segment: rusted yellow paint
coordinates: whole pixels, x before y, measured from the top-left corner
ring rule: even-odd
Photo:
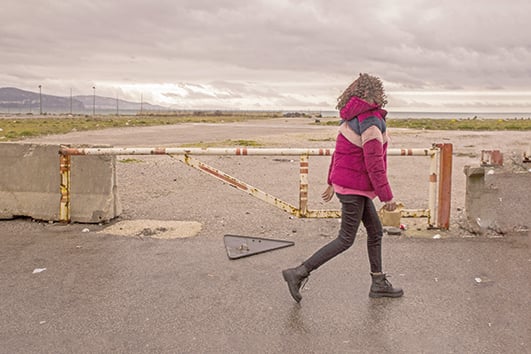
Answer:
[[[70,172],[71,166],[71,155],[66,155],[60,154],[60,173],[61,179],[60,190],[61,194],[60,205],[60,211],[59,220],[62,222],[70,222],[70,206],[71,184]]]

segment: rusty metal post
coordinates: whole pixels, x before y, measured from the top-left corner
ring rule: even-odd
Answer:
[[[71,188],[71,156],[60,153],[60,174],[61,178],[60,191],[61,195],[60,204],[60,210],[59,221],[68,223],[70,220],[70,210]]]
[[[498,150],[482,150],[481,153],[481,166],[503,166],[503,154]]]
[[[449,229],[450,224],[451,202],[451,186],[452,178],[453,144],[437,144],[436,146],[440,148],[439,178],[438,191],[437,225],[440,229]]]
[[[301,217],[306,217],[308,210],[308,183],[309,159],[309,155],[300,155],[300,179],[299,202],[299,211]]]

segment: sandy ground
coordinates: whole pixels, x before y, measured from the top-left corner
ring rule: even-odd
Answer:
[[[290,233],[303,232],[331,235],[336,232],[337,220],[322,220],[318,222],[303,219],[295,220],[289,214],[233,188],[168,156],[121,156],[117,165],[117,175],[123,209],[122,220],[145,219],[198,221],[203,224],[202,233],[216,234],[228,231],[252,234]],[[122,128],[88,132],[76,132],[27,140],[31,142],[73,144],[106,144],[119,147],[134,147],[179,146],[190,144],[242,139],[254,141],[263,147],[333,147],[337,127],[313,125],[313,120],[306,118],[290,118],[219,124],[201,124],[195,123],[158,127]],[[437,131],[402,129],[389,129],[392,148],[426,148],[435,143],[452,143],[454,148],[452,180],[451,235],[463,235],[464,231],[459,227],[463,214],[466,179],[463,171],[464,165],[479,165],[481,150],[501,150],[507,162],[511,156],[519,157],[530,148],[531,132],[497,132]],[[298,205],[299,157],[265,156],[197,156],[198,159],[294,205]],[[412,209],[427,208],[429,157],[389,157],[389,178],[397,201]],[[329,203],[322,203],[319,195],[325,188],[329,157],[310,157],[309,209],[336,209],[340,206],[336,199]],[[406,219],[410,231],[419,230],[425,226],[425,219]],[[322,226],[328,231],[318,231]],[[133,158],[133,162],[123,161]]]

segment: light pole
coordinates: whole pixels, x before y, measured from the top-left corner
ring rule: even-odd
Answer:
[[[95,86],[91,87],[93,88],[93,117],[95,114],[95,103],[96,99],[95,92],[96,88]]]
[[[44,114],[43,113],[42,108],[42,85],[38,85],[39,89],[39,101],[40,111],[40,115]]]

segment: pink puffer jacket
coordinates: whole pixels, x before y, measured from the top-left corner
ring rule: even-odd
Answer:
[[[387,112],[376,105],[371,104],[354,96],[340,112],[342,120],[336,142],[335,152],[332,157],[328,177],[328,183],[362,191],[374,191],[382,202],[392,201],[393,196],[387,176],[387,148],[388,142],[385,119]]]

